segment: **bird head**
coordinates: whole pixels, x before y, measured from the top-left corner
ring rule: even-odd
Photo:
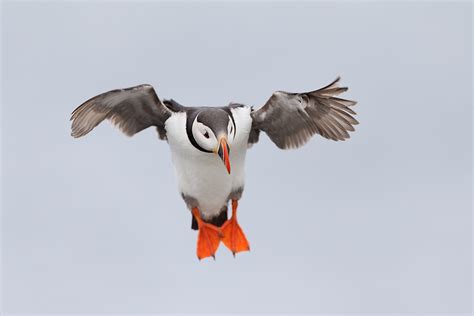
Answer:
[[[211,108],[206,108],[199,112],[196,116],[192,124],[192,136],[191,141],[196,148],[202,151],[215,154],[224,164],[229,174],[231,171],[230,161],[229,156],[232,142],[235,136],[235,124],[233,119],[229,113],[223,109]]]

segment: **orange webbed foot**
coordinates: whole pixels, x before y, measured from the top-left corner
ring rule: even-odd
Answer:
[[[236,213],[238,204],[236,200],[232,200],[232,218],[224,223],[222,227],[222,241],[228,249],[232,251],[234,258],[236,253],[244,251],[249,251],[250,247],[246,237],[238,223]]]
[[[198,223],[198,228],[199,230],[197,244],[197,256],[199,260],[208,257],[213,257],[215,260],[215,253],[219,246],[222,234],[219,228],[211,224],[206,223],[201,219],[198,208],[193,208],[192,212],[196,219]]]

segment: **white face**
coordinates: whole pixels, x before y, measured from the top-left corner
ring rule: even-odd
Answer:
[[[215,135],[213,131],[207,126],[202,123],[198,122],[196,117],[193,123],[192,128],[192,132],[195,140],[199,146],[206,150],[214,152],[218,149],[219,145],[219,141],[218,137],[227,136],[227,141],[230,147],[235,136],[235,127],[232,122],[231,118],[229,116],[229,121],[227,129],[227,135],[225,133],[221,135]]]
[[[228,139],[227,141],[229,145],[231,145],[235,136],[235,127],[231,118],[229,118],[228,128],[227,129],[228,135]]]

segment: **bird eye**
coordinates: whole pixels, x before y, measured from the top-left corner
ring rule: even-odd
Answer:
[[[208,139],[209,137],[209,133],[207,131],[203,134],[204,136],[204,137]]]

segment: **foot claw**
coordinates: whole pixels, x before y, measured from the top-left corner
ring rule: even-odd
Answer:
[[[222,228],[222,231],[224,235],[222,239],[223,242],[228,249],[232,251],[234,258],[238,252],[247,251],[250,249],[248,242],[241,228],[235,219],[236,218],[232,218],[224,224]]]
[[[197,255],[200,260],[207,257],[213,257],[215,261],[215,253],[219,246],[221,238],[220,236],[221,234],[220,228],[208,223],[203,222],[199,215],[198,211],[193,209],[193,213],[197,219],[199,228],[197,244]]]
[[[238,252],[247,251],[251,251],[246,237],[238,223],[236,218],[237,202],[233,200],[232,205],[233,210],[231,219],[225,222],[220,228],[205,222],[201,219],[199,211],[197,208],[193,208],[192,212],[198,223],[199,231],[197,245],[197,255],[199,260],[203,259],[207,257],[211,257],[216,260],[215,255],[221,240],[225,245],[225,246],[231,250],[234,258]]]

